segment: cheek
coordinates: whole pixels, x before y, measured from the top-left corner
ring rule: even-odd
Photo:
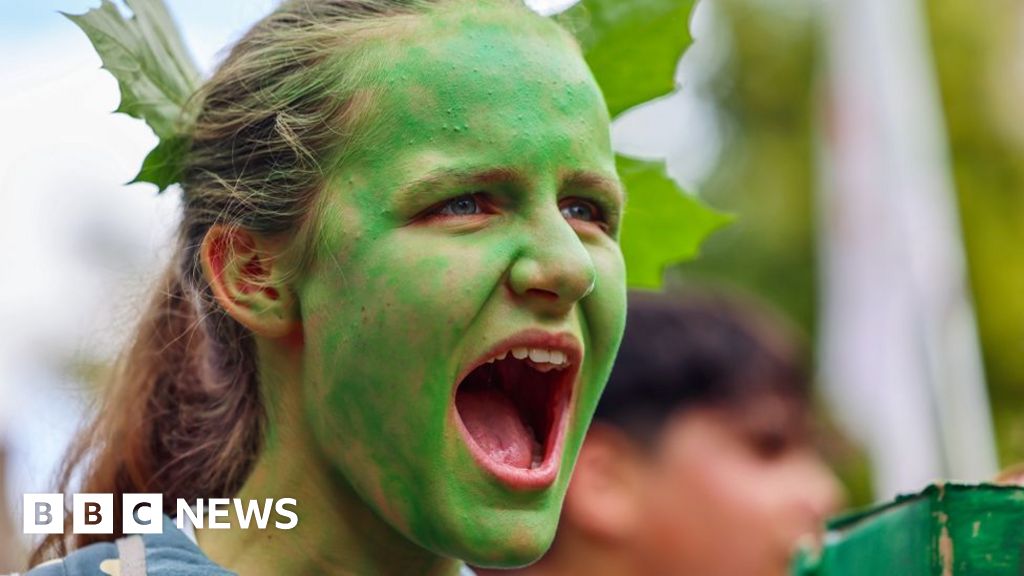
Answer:
[[[702,471],[693,470],[695,491],[700,496],[704,507],[701,512],[708,530],[707,550],[715,550],[719,560],[728,558],[726,565],[733,567],[738,573],[752,574],[781,574],[785,572],[796,537],[803,533],[797,529],[799,518],[794,516],[793,499],[794,486],[783,462],[762,459],[745,449],[737,448],[734,452],[716,455],[708,454]]]
[[[501,278],[500,262],[469,243],[418,237],[397,232],[372,242],[362,238],[362,245],[337,260],[325,258],[313,269],[311,287],[304,296],[304,321],[309,345],[307,371],[310,386],[307,400],[321,428],[352,441],[376,444],[381,458],[411,461],[424,458],[425,451],[436,455],[438,439],[442,438],[458,356],[457,349],[466,330]]]
[[[583,385],[576,409],[576,423],[568,440],[566,456],[573,456],[582,442],[586,427],[579,424],[588,424],[610,374],[625,326],[626,300],[625,274],[621,253],[616,245],[610,242],[610,247],[590,251],[596,272],[594,291],[578,304],[582,312],[579,316],[581,324],[586,356],[580,378]]]
[[[384,346],[374,347],[364,343],[353,343],[363,357],[370,359],[375,355],[394,358],[398,347],[402,354],[411,354],[413,359],[438,358],[429,354],[427,349],[444,350],[450,335],[464,329],[494,290],[502,275],[502,265],[499,258],[490,257],[483,247],[462,239],[447,239],[397,232],[387,238],[371,242],[347,258],[321,267],[317,280],[326,290],[314,297],[311,306],[322,331],[358,335],[361,342],[371,339]],[[343,345],[335,348],[343,352]]]
[[[429,494],[430,487],[451,486],[448,480],[459,465],[449,449],[454,432],[449,425],[451,391],[458,366],[458,347],[467,329],[501,277],[500,264],[480,247],[409,239],[396,234],[342,253],[345,257],[317,259],[301,298],[307,346],[305,360],[305,406],[319,447],[361,494],[398,527],[412,527],[426,501],[442,501]]]
[[[772,492],[779,488],[770,481],[765,486],[763,466],[739,449],[703,439],[696,439],[681,450],[668,454],[652,472],[648,484],[652,487],[644,498],[650,520],[647,537],[652,547],[651,555],[660,558],[663,564],[675,566],[686,573],[715,574],[760,574],[765,567],[777,567],[780,562],[776,536],[779,508]]]
[[[590,250],[596,273],[594,291],[580,303],[583,310],[584,334],[591,340],[586,342],[588,353],[601,365],[610,368],[619,346],[625,325],[627,302],[625,278],[625,268],[619,246],[610,242],[609,245]]]
[[[781,474],[777,463],[761,459],[743,447],[732,445],[701,454],[699,466],[690,466],[688,472],[692,488],[704,501],[715,519],[720,520],[722,530],[740,533],[749,530],[772,532],[772,526],[781,520],[780,514],[784,513],[786,494],[792,490],[785,485],[785,474]]]

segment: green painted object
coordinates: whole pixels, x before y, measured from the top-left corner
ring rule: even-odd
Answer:
[[[794,576],[1019,576],[1024,574],[1024,487],[993,485],[935,484],[916,494],[899,497],[892,502],[839,518],[830,523],[823,549],[817,552],[805,551],[798,555],[793,572]]]

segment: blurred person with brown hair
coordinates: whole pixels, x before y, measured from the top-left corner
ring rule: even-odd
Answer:
[[[783,323],[747,301],[737,298],[694,294],[684,298],[655,295],[632,295],[625,336],[611,377],[578,460],[554,544],[546,556],[532,566],[515,571],[479,571],[488,575],[591,575],[779,576],[787,574],[792,553],[802,538],[819,535],[826,517],[837,510],[843,497],[839,483],[812,446],[811,381],[800,348]]]

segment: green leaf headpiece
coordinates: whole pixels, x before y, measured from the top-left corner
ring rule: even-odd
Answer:
[[[159,138],[159,143],[146,157],[140,171],[132,181],[154,183],[161,192],[181,179],[183,157],[187,149],[189,132],[193,119],[189,111],[189,100],[199,87],[201,76],[162,0],[125,0],[134,15],[126,19],[110,0],[102,0],[101,6],[81,15],[64,14],[87,35],[102,60],[103,65],[118,82],[121,100],[116,111],[144,120]]]
[[[630,108],[671,93],[675,88],[675,71],[683,52],[692,43],[688,23],[695,0],[583,0],[557,18],[576,33],[586,60],[603,92],[613,119]],[[662,285],[664,270],[667,266],[695,258],[703,239],[732,220],[731,216],[716,211],[682,189],[668,176],[664,162],[654,162],[628,158],[621,155],[616,159],[619,175],[629,196],[621,234],[620,243],[627,266],[627,282],[630,287],[656,289]]]

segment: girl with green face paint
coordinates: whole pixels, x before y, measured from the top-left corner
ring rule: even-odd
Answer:
[[[444,574],[457,572],[460,558],[479,565],[512,566],[534,561],[551,543],[572,466],[619,343],[625,312],[625,274],[616,236],[624,197],[615,172],[604,101],[569,34],[514,1],[296,0],[287,2],[243,38],[198,95],[182,183],[185,201],[178,253],[121,364],[103,411],[71,455],[69,474],[88,461],[82,492],[162,492],[171,511],[176,498],[296,498],[299,523],[293,531],[200,530],[197,543],[213,561],[240,574]],[[80,547],[102,537],[81,535],[70,546]],[[65,546],[54,537],[38,556]]]

